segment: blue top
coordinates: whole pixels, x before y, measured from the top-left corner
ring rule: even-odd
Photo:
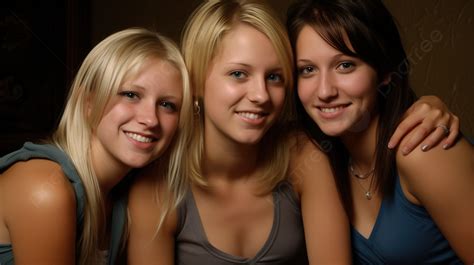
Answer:
[[[383,200],[375,223],[371,234],[368,239],[363,236],[352,227],[352,233],[351,231],[354,264],[455,264],[463,264],[457,256],[424,207],[411,203],[405,196],[401,187],[399,178],[397,175],[396,180],[395,190],[392,196],[387,196]]]
[[[293,264],[301,265],[308,264],[302,220],[299,204],[296,200],[294,192],[290,184],[284,182],[273,191],[274,213],[273,225],[270,234],[262,247],[253,258],[246,258],[233,255],[224,252],[214,247],[207,239],[192,192],[193,191],[189,191],[183,202],[178,208],[178,226],[175,247],[175,263],[180,265],[191,264],[224,265],[249,264],[253,265],[262,264],[282,264]]]
[[[76,224],[77,235],[81,235],[84,214],[85,192],[80,178],[73,164],[65,153],[52,144],[39,145],[28,142],[22,148],[5,156],[0,158],[0,174],[16,162],[25,161],[32,159],[47,159],[55,162],[61,165],[62,170],[67,177],[74,189],[76,201],[76,206],[77,226]],[[120,243],[125,222],[126,214],[126,202],[125,198],[120,198],[113,206],[111,230],[111,237],[110,248],[108,254],[108,264],[114,264],[120,247]],[[0,265],[14,265],[14,259],[11,244],[0,244]],[[77,253],[78,257],[81,254]]]

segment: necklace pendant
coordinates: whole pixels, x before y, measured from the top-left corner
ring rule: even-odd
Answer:
[[[369,191],[368,190],[365,194],[365,196],[367,200],[371,200],[372,196],[371,192]]]

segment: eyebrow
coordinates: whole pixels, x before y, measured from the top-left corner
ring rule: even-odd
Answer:
[[[337,60],[341,58],[341,57],[345,57],[356,58],[356,57],[342,53],[339,53],[331,57],[332,60]],[[298,58],[297,63],[313,63],[313,60],[304,58],[303,59],[299,59]]]
[[[245,63],[235,62],[230,62],[225,64],[230,65],[239,65],[243,67],[252,68],[253,68],[253,66]],[[283,67],[274,67],[276,68],[272,68],[268,70],[268,72],[281,71],[283,71]]]

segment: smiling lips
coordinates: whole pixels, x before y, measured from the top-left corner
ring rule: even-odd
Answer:
[[[237,114],[247,119],[254,120],[260,119],[261,118],[268,115],[262,112],[237,112]]]
[[[344,109],[350,105],[351,104],[339,104],[341,105],[322,106],[317,106],[316,108],[321,112],[321,116],[325,117],[326,118],[333,118],[337,116],[341,113],[342,113]]]
[[[265,116],[266,118],[269,114],[265,112],[261,111],[237,111],[236,114],[240,117],[246,122],[250,124],[257,125],[261,125],[265,120]]]
[[[126,135],[130,138],[138,142],[143,143],[149,143],[153,142],[157,140],[157,138],[151,137],[149,137],[135,133],[129,132],[125,132]]]

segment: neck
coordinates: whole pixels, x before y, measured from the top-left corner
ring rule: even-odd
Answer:
[[[224,139],[217,137],[205,137],[204,143],[205,147],[204,162],[204,173],[207,179],[211,181],[216,178],[232,181],[249,178],[258,169],[257,158],[258,160],[259,145],[244,145],[240,143],[232,141],[228,139]]]
[[[131,169],[118,161],[109,156],[104,155],[104,152],[97,147],[98,145],[94,144],[94,140],[93,139],[92,150],[92,162],[94,171],[97,178],[100,189],[102,196],[105,201],[113,187],[117,185],[126,175]]]
[[[340,138],[347,149],[352,160],[353,166],[357,168],[361,172],[368,172],[374,168],[375,164],[376,138],[378,122],[378,116],[370,121],[366,129],[361,131],[355,132],[350,132],[345,134]]]

